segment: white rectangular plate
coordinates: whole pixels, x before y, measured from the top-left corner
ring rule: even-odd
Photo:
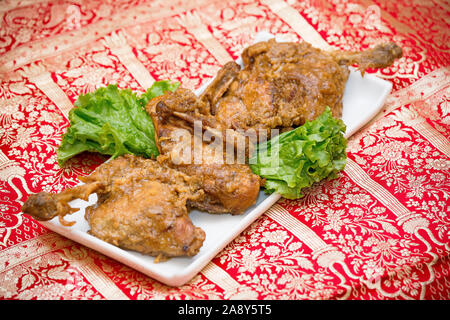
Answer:
[[[65,218],[69,221],[77,221],[72,227],[61,226],[57,218],[41,223],[47,228],[77,242],[102,253],[170,286],[178,286],[182,285],[191,279],[230,242],[267,210],[281,197],[277,194],[267,195],[261,191],[255,205],[251,207],[242,215],[234,216],[226,214],[214,215],[194,210],[189,214],[195,226],[202,228],[206,234],[206,239],[198,254],[193,257],[177,257],[161,263],[153,263],[154,258],[133,251],[121,249],[88,234],[89,226],[84,218],[85,208],[95,203],[98,198],[93,193],[87,202],[78,199],[71,202],[72,206],[81,209],[76,213]],[[343,99],[343,120],[347,127],[346,137],[350,136],[363,126],[374,116],[379,112],[392,87],[391,83],[368,74],[361,78],[360,73],[352,70],[347,83]],[[265,41],[274,37],[267,33],[258,33],[254,42]],[[199,94],[206,88],[207,82],[195,93]],[[237,63],[243,63],[238,58]]]

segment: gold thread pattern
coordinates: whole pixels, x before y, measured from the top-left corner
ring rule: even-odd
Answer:
[[[205,47],[217,60],[222,65],[234,59],[230,55],[219,42],[211,33],[203,23],[198,13],[196,11],[183,14],[177,19],[178,23],[187,29],[191,33],[195,36],[197,40],[205,46]]]
[[[370,193],[397,216],[398,225],[403,225],[404,231],[408,233],[414,233],[417,228],[424,228],[428,227],[429,223],[428,221],[419,215],[411,212],[396,198],[387,190],[375,181],[355,162],[350,158],[348,157],[345,172],[352,180]]]
[[[302,39],[316,47],[323,50],[329,50],[332,48],[312,26],[294,9],[290,6],[283,0],[262,0],[261,2],[269,7],[270,9],[290,26],[293,28],[296,33],[300,35]]]
[[[104,44],[111,49],[111,52],[118,57],[120,61],[128,70],[132,75],[144,89],[150,88],[155,81],[143,64],[140,62],[132,51],[132,48],[128,44],[125,36],[122,30],[117,32],[113,32],[110,36],[106,36],[103,41]]]
[[[225,291],[225,296],[229,299],[257,299],[257,294],[247,287],[240,284],[224,270],[213,262],[209,262],[202,270],[201,273],[211,281],[220,287]]]
[[[345,256],[335,248],[324,242],[316,233],[289,214],[289,212],[278,204],[274,204],[266,213],[269,217],[277,222],[293,234],[313,251],[313,258],[317,259],[320,266],[325,267],[329,267],[334,262],[344,260]]]
[[[22,76],[27,78],[37,86],[58,108],[66,118],[68,118],[68,114],[73,105],[64,92],[53,80],[50,73],[46,70],[42,63],[38,62],[22,68],[19,72]]]

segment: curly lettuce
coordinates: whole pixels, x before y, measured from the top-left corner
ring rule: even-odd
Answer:
[[[175,91],[180,83],[167,81],[157,81],[147,91],[140,96],[128,89],[118,89],[117,85],[111,84],[84,95],[80,95],[74,104],[75,108],[71,109],[69,113],[70,124],[57,151],[58,162],[61,166],[68,160],[76,155],[87,151],[110,155],[114,158],[124,154],[132,154],[154,159],[159,153],[155,141],[153,121],[144,108],[148,101],[155,97],[163,94],[167,91]]]
[[[324,179],[332,179],[337,177],[337,173],[345,168],[347,156],[346,151],[347,141],[344,135],[346,127],[342,120],[334,118],[328,106],[325,111],[317,118],[293,130],[281,134],[268,141],[258,144],[255,153],[248,161],[253,172],[266,179],[265,186],[266,193],[276,192],[289,199],[295,199],[303,197],[302,190]]]

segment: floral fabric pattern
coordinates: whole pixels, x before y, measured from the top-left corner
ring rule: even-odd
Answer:
[[[443,2],[364,0],[299,1],[295,0],[170,1],[121,0],[117,1],[7,1],[2,2],[0,32],[0,299],[379,299],[450,299],[450,269],[450,61],[448,31],[449,10]],[[87,175],[107,159],[93,153],[74,158],[61,169],[56,160],[56,150],[68,125],[67,114],[78,96],[111,83],[142,92],[154,81],[168,79],[181,82],[184,87],[195,90],[214,75],[225,62],[237,58],[260,30],[276,34],[286,41],[311,41],[313,45],[344,50],[362,50],[381,42],[394,41],[403,48],[403,56],[388,69],[367,71],[393,83],[393,89],[382,112],[348,140],[348,165],[337,179],[320,183],[310,188],[303,199],[294,200],[282,199],[230,243],[190,282],[178,288],[166,286],[118,262],[48,230],[19,210],[29,194],[41,191],[57,192],[77,184],[79,175]]]

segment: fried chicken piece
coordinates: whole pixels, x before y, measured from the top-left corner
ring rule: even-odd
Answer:
[[[252,128],[266,130],[276,128],[288,128],[300,126],[307,120],[311,121],[323,112],[326,106],[330,107],[334,117],[342,117],[342,100],[347,79],[349,75],[348,65],[358,64],[362,74],[368,68],[381,68],[390,66],[396,59],[402,57],[402,50],[394,43],[381,44],[372,49],[360,52],[322,51],[305,42],[297,43],[279,43],[272,39],[266,42],[260,42],[246,48],[242,53],[243,69],[234,62],[229,62],[220,70],[215,78],[200,97],[215,118],[220,128],[247,129]]]
[[[86,209],[85,217],[90,226],[89,233],[107,242],[122,248],[137,251],[147,255],[156,256],[155,263],[169,257],[184,256],[192,256],[198,253],[206,236],[202,229],[194,226],[188,215],[188,201],[199,201],[204,198],[204,193],[200,188],[197,179],[162,165],[156,161],[130,155],[126,155],[103,164],[96,169],[90,176],[78,178],[86,184],[67,189],[58,194],[52,194],[44,192],[31,195],[22,207],[22,211],[39,220],[49,220],[58,215],[63,224],[68,225],[61,217],[77,210],[70,207],[68,202],[77,198],[87,200],[90,194],[96,192],[98,196],[98,202]]]
[[[389,43],[380,44],[371,49],[359,52],[360,51],[334,51],[329,53],[333,58],[340,65],[350,66],[355,64],[358,65],[358,69],[363,75],[366,70],[370,68],[376,69],[389,67],[393,64],[395,60],[401,58],[403,54],[401,47],[393,42],[387,42]]]
[[[244,163],[231,163],[227,161],[223,146],[224,142],[219,140],[208,144],[202,137],[195,134],[193,125],[194,121],[202,121],[203,129],[214,128],[215,121],[204,104],[188,89],[180,88],[174,92],[169,92],[150,101],[146,107],[147,112],[151,115],[154,123],[157,143],[161,154],[157,159],[188,175],[197,177],[200,181],[201,188],[206,192],[203,199],[189,201],[190,205],[204,211],[211,213],[222,213],[241,214],[256,202],[261,184],[261,179],[251,171],[250,167]],[[220,133],[216,138],[221,139]]]

